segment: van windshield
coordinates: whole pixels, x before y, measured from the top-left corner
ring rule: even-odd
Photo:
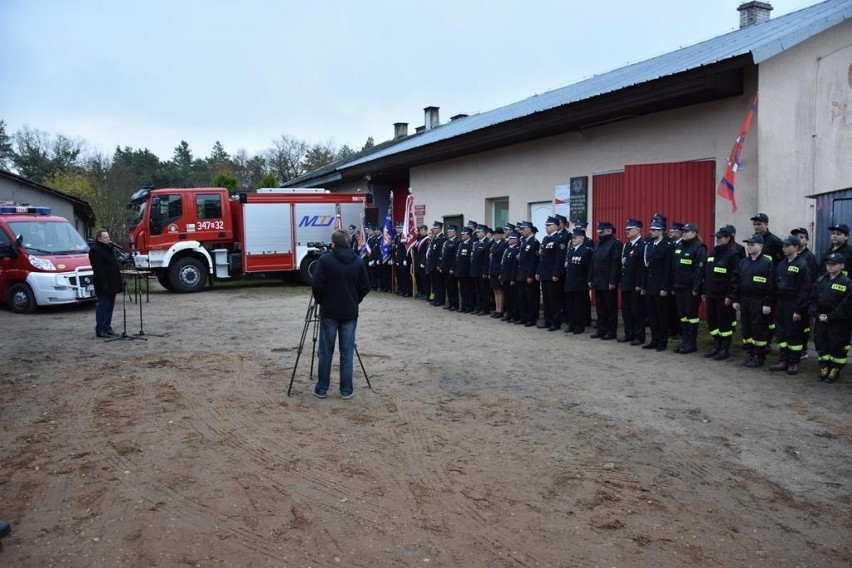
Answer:
[[[66,222],[36,220],[28,221],[14,221],[7,224],[15,236],[22,235],[22,243],[28,252],[35,254],[66,255],[87,253],[89,249],[88,245],[70,223]]]

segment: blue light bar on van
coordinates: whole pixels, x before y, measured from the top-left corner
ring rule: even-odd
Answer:
[[[25,206],[3,205],[0,208],[0,214],[34,214],[47,216],[51,214],[51,209],[48,207],[35,207]]]

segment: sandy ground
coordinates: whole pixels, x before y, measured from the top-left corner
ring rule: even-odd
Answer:
[[[308,302],[306,287],[263,283],[190,295],[169,294],[155,286],[145,310],[145,331],[167,337],[105,343],[93,337],[93,307],[57,308],[26,317],[0,311],[4,331],[0,352],[0,516],[14,525],[0,552],[1,566],[620,566],[849,566],[852,560],[852,383],[817,384],[813,355],[804,363],[804,373],[794,378],[693,356],[643,351],[636,347],[506,324],[489,318],[458,314],[387,294],[371,294],[363,303],[357,342],[373,391],[356,366],[356,398],[344,402],[334,389],[325,401],[310,396],[310,334],[290,396],[286,396]],[[131,304],[130,332],[139,331],[137,306]]]

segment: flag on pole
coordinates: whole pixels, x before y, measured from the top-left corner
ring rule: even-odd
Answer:
[[[361,227],[356,237],[358,250],[360,258],[363,258],[367,256],[373,254],[369,246],[366,234],[366,229],[365,216],[362,212],[361,217]]]
[[[414,216],[414,197],[410,192],[406,199],[405,206],[403,234],[406,245],[406,250],[410,251],[411,247],[417,242],[417,233]]]
[[[737,205],[735,189],[736,175],[740,165],[741,154],[748,130],[749,130],[758,101],[758,94],[756,93],[746,116],[727,162],[727,166],[725,174],[719,184],[717,191],[718,195],[732,202],[732,213],[737,212]]]
[[[392,250],[392,245],[394,233],[392,218],[392,212],[393,196],[391,192],[391,196],[383,228],[382,240],[380,246],[382,263],[390,257]]]

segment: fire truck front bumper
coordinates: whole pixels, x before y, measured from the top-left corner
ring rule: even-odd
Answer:
[[[69,304],[84,301],[90,301],[95,299],[91,269],[86,270],[76,270],[72,272],[55,273],[33,272],[28,275],[27,282],[33,293],[37,306]]]

